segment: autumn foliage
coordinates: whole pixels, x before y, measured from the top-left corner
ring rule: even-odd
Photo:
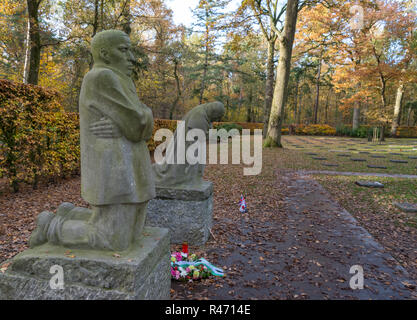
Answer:
[[[77,114],[64,112],[60,103],[60,96],[54,91],[37,86],[15,83],[5,80],[0,80],[0,174],[8,180],[13,190],[17,191],[20,182],[31,183],[35,188],[40,178],[50,178],[63,177],[78,172],[80,155],[79,144],[79,120]]]

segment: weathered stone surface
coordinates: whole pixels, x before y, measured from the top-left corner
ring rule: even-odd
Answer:
[[[197,186],[203,183],[203,176],[205,165],[199,161],[196,163],[189,162],[188,156],[184,155],[185,163],[179,163],[178,154],[183,147],[186,153],[192,145],[197,142],[193,141],[189,141],[184,138],[193,130],[198,130],[206,135],[206,141],[198,141],[199,145],[204,144],[208,140],[211,123],[216,121],[220,121],[225,112],[225,108],[222,102],[216,101],[210,103],[202,104],[193,108],[186,114],[178,125],[174,134],[167,147],[165,157],[162,162],[157,161],[153,166],[154,177],[156,186],[169,187],[175,188],[179,186]],[[194,153],[194,155],[203,151],[199,150]]]
[[[390,162],[395,163],[407,164],[408,162],[409,161],[401,160],[390,160]]]
[[[325,163],[324,165],[323,163],[323,166],[332,167],[337,167],[340,165],[336,164]]]
[[[356,158],[352,158],[349,160],[356,162],[365,162],[368,160],[364,159]]]
[[[213,193],[213,186],[212,182],[207,181],[203,181],[200,185],[192,187],[180,187],[182,188],[157,186],[156,189],[157,198],[162,199],[169,199],[191,201],[200,201],[208,199]]]
[[[150,201],[148,205],[146,225],[152,226],[156,226],[170,229],[171,233],[171,243],[182,244],[185,240],[191,245],[203,245],[209,238],[213,222],[213,206],[212,185],[210,183],[205,190],[191,190],[188,195],[186,189],[181,190],[177,189],[170,191],[166,189],[159,193],[157,198]],[[174,195],[178,195],[180,199],[175,199]],[[164,197],[159,197],[160,193],[166,196]],[[193,195],[197,195],[194,199],[193,201]],[[205,200],[202,195],[206,196]],[[169,194],[170,198],[166,197]]]
[[[382,183],[373,181],[356,181],[355,184],[356,184],[363,187],[374,188],[384,188],[384,185]]]
[[[0,299],[66,299],[70,300],[121,299],[169,299],[170,293],[170,270],[169,266],[170,248],[169,233],[168,229],[146,227],[142,238],[129,250],[116,253],[112,252],[76,249],[69,251],[65,248],[48,244],[24,251],[11,260],[8,269],[4,274],[0,274]],[[54,265],[62,266],[64,273],[64,289],[51,289],[49,282],[52,276],[49,269]]]
[[[381,169],[387,169],[387,167],[385,166],[372,165],[368,165],[368,168]]]
[[[91,210],[84,208],[76,208],[70,203],[62,203],[55,214],[45,211],[38,215],[37,226],[30,238],[29,244],[31,248],[47,243],[81,249],[104,250],[126,250],[136,241],[143,231],[147,201],[156,196],[151,162],[147,142],[152,137],[154,119],[151,110],[139,100],[132,77],[133,57],[129,35],[119,30],[105,30],[95,34],[91,41],[91,52],[94,62],[93,68],[86,74],[83,80],[79,98],[81,166],[81,196],[90,204]]]
[[[417,213],[417,204],[405,203],[393,202],[394,206],[401,210],[401,211],[409,213]]]
[[[145,202],[155,197],[155,190],[150,157],[146,142],[152,137],[153,119],[152,110],[139,100],[132,77],[132,60],[131,43],[128,35],[121,31],[115,30],[106,30],[96,34],[91,43],[91,50],[94,62],[94,66],[84,77],[80,94],[79,105],[80,109],[81,163],[81,195],[91,205],[105,205],[139,203]],[[123,55],[118,49],[121,45],[127,50]]]
[[[327,158],[319,157],[312,157],[312,159],[321,161],[326,160],[327,160]]]

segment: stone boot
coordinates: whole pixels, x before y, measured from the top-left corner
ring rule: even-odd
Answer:
[[[49,228],[50,223],[55,216],[52,212],[45,211],[41,213],[40,213],[37,218],[37,228],[33,231],[29,240],[29,247],[32,248],[43,244],[47,242],[48,241],[47,236],[48,226]]]

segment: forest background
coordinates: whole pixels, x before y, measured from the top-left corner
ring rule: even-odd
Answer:
[[[278,0],[195,0],[191,18],[183,11],[184,19],[193,23],[174,23],[171,0],[2,0],[0,4],[0,78],[52,88],[61,94],[63,107],[70,112],[78,112],[78,99],[83,77],[93,65],[89,48],[91,39],[99,31],[112,28],[124,30],[131,37],[136,58],[135,81],[140,99],[153,110],[155,118],[168,119],[179,119],[194,106],[209,101],[218,100],[224,102],[227,111],[223,121],[238,122],[268,122],[273,98],[278,62],[280,57],[279,38],[284,28],[287,2]],[[411,0],[329,1],[298,1],[298,14],[284,114],[283,124],[328,124],[334,127],[345,125],[377,124],[414,126],[417,122],[417,69],[416,2]],[[352,21],[358,14],[363,16],[361,28],[352,28]]]

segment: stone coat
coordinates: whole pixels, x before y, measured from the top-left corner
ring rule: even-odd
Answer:
[[[84,76],[80,96],[80,123],[81,145],[81,196],[92,205],[101,205],[139,203],[145,202],[155,197],[155,189],[149,152],[146,142],[152,137],[153,121],[152,111],[139,100],[134,84],[131,78],[110,67],[96,66]],[[90,125],[104,118],[112,120],[122,135],[112,138],[101,138],[91,133],[89,129]]]
[[[161,164],[154,163],[153,167],[155,178],[155,182],[158,187],[184,187],[200,185],[203,181],[204,164],[190,164],[186,162],[185,164],[168,164],[166,161]],[[223,105],[219,102],[214,102],[210,103],[204,104],[195,107],[186,114],[182,120],[185,122],[185,138],[189,130],[196,129],[200,129],[205,133],[207,139],[212,120],[209,117],[208,110],[214,106]],[[177,133],[176,131],[167,149],[167,158],[170,151],[173,155],[173,159],[177,162]],[[193,141],[185,141],[185,150],[195,142]]]

